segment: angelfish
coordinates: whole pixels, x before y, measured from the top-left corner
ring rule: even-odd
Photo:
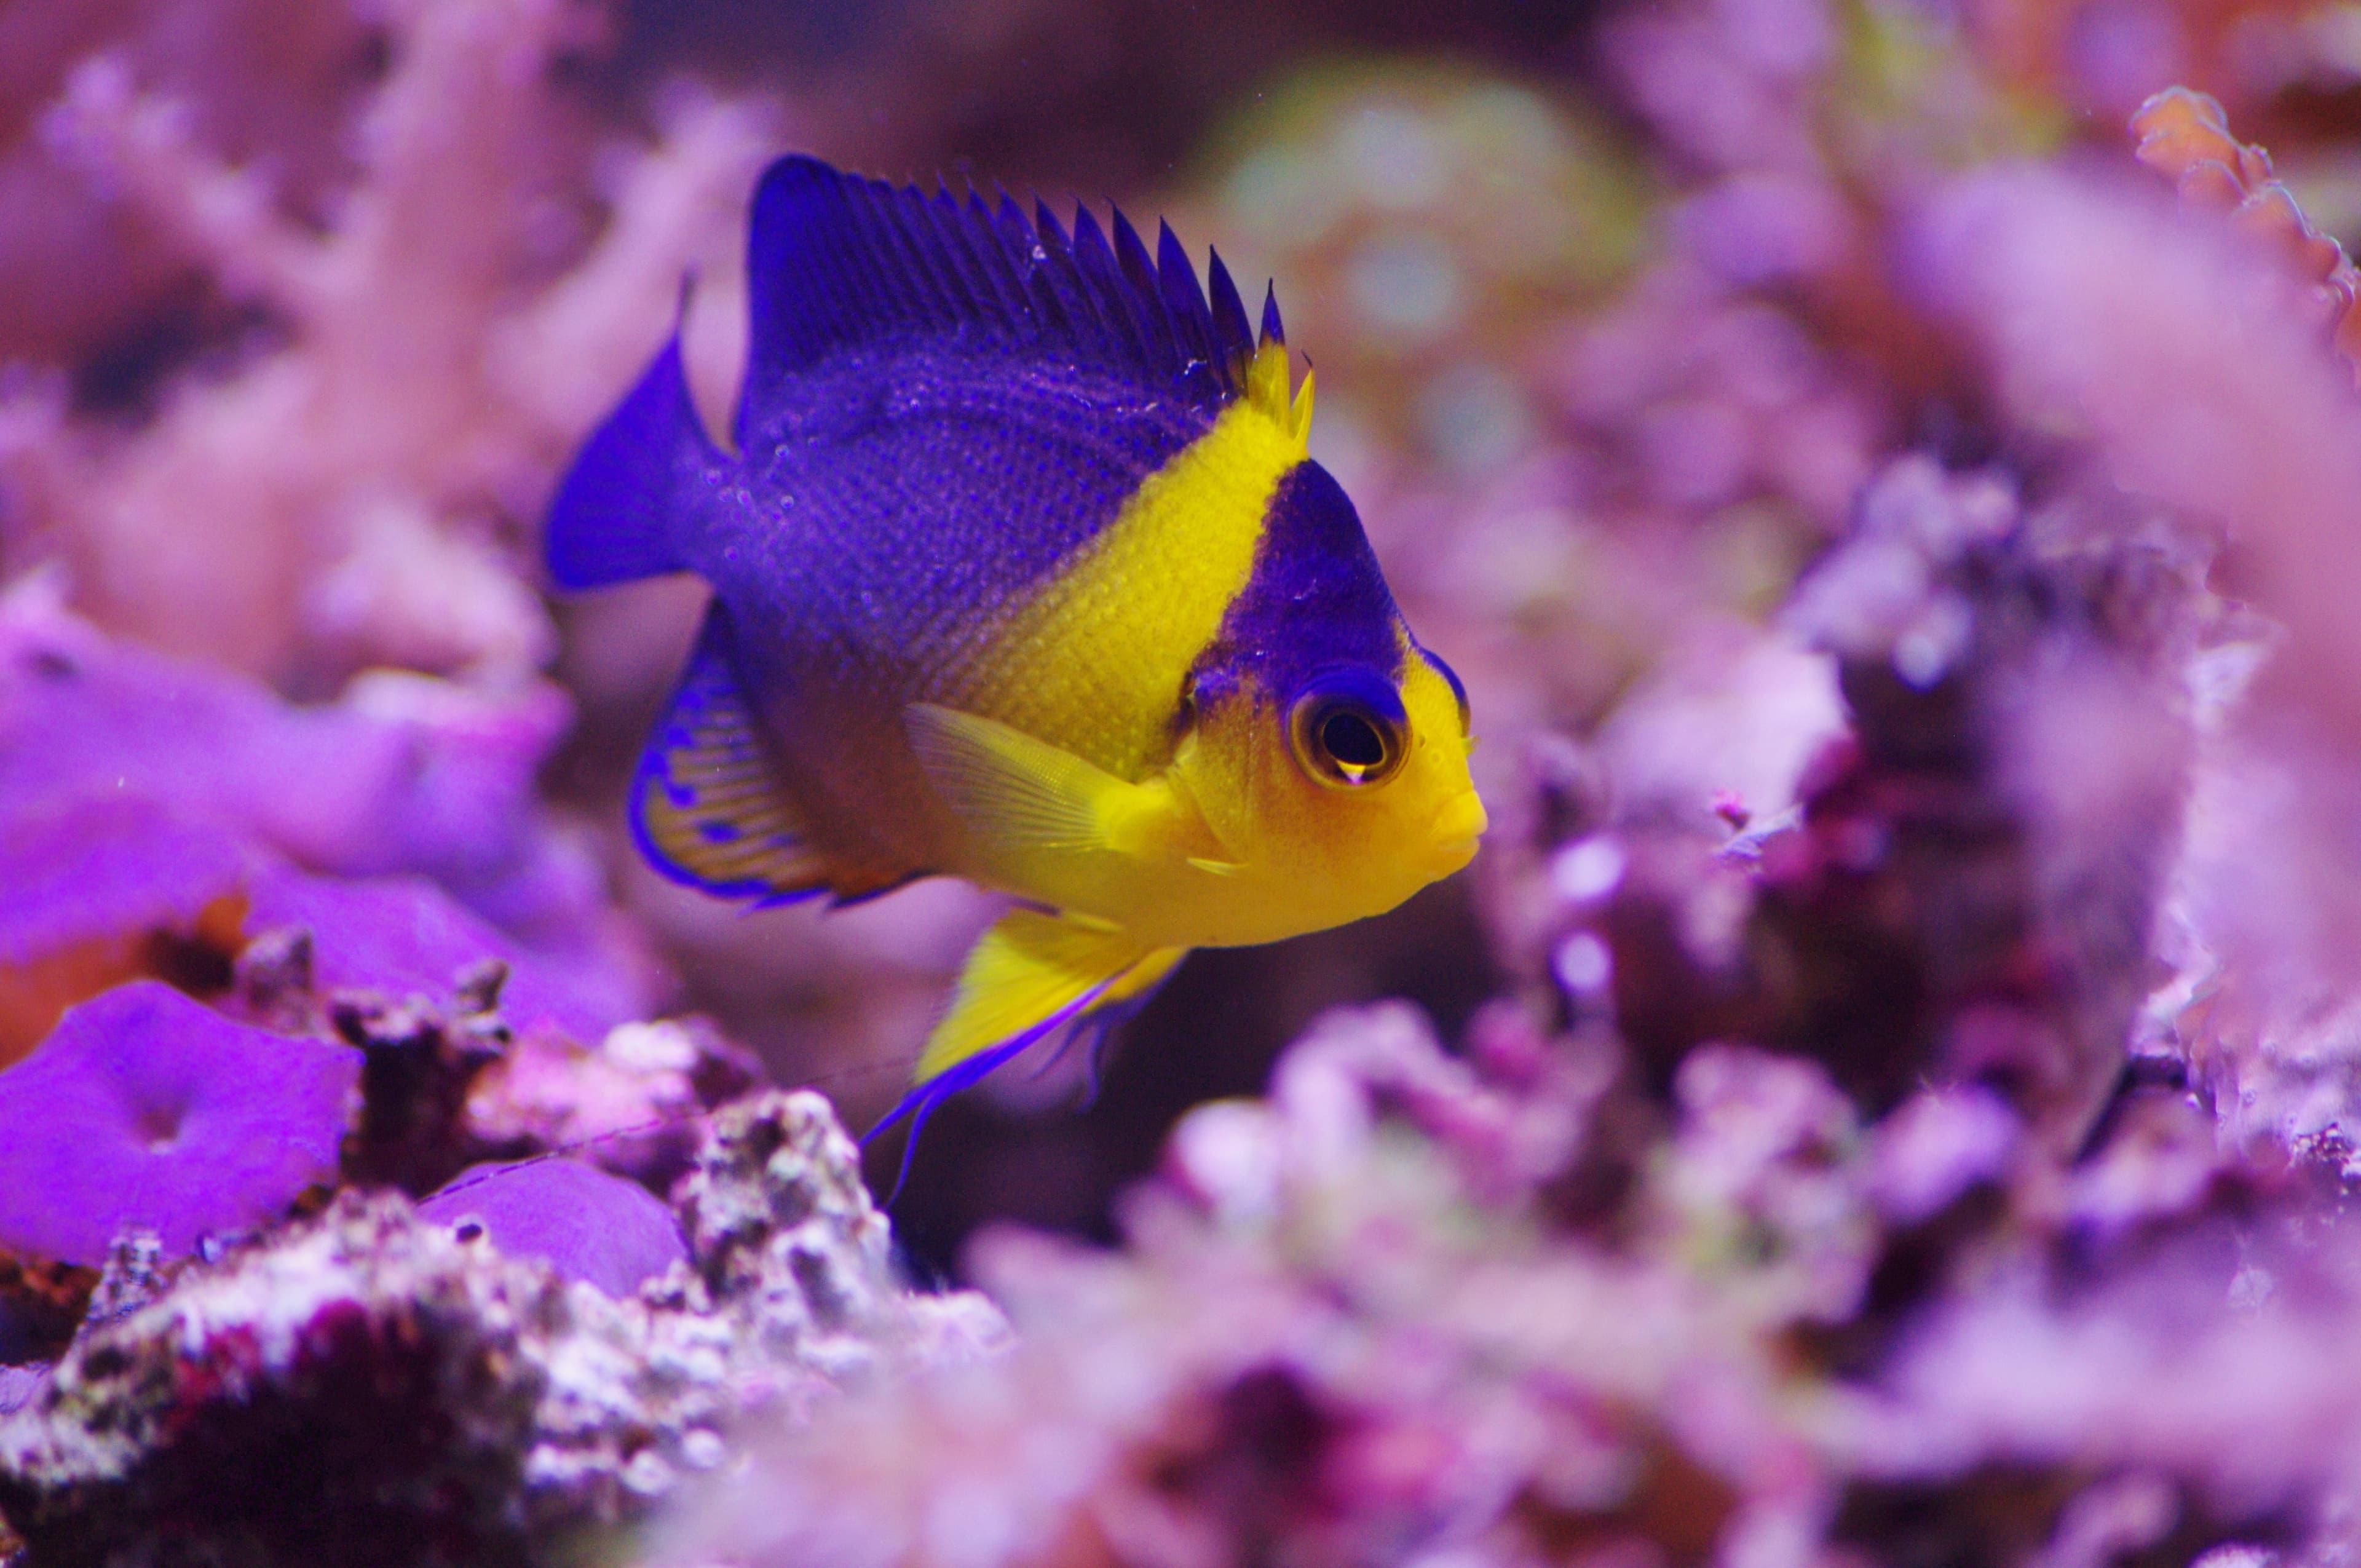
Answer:
[[[974,947],[893,1121],[916,1116],[1038,1041],[1137,1006],[1191,948],[1264,943],[1379,914],[1470,861],[1488,819],[1468,773],[1469,710],[1459,681],[1405,626],[1345,492],[1307,452],[1312,378],[1294,391],[1276,295],[1267,291],[1257,333],[1217,253],[1205,289],[1168,225],[1154,257],[1119,212],[1104,231],[1085,206],[1064,229],[1049,210],[866,181],[796,155],[767,169],[752,204],[748,362],[726,452],[693,410],[675,336],[573,462],[547,521],[549,570],[568,589],[694,571],[713,593],[686,674],[639,766],[629,805],[639,844],[661,872],[724,898],[862,900],[931,873],[961,876],[1014,901]]]

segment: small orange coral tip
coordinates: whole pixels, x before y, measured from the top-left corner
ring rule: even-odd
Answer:
[[[2243,161],[2239,146],[2229,138],[2201,128],[2178,126],[2156,131],[2143,137],[2136,148],[2136,157],[2147,166],[2171,176],[2208,165],[2217,167],[2235,184],[2244,184],[2238,170]]]
[[[2326,282],[2349,265],[2341,246],[2335,241],[2311,229],[2307,225],[2297,245],[2297,253],[2304,276],[2314,282]]]
[[[2264,148],[2242,144],[2230,135],[2222,104],[2208,95],[2175,86],[2149,98],[2130,120],[2138,161],[2174,179],[2183,206],[2227,213],[2235,229],[2264,241],[2287,255],[2311,290],[2311,299],[2338,353],[2361,372],[2361,275],[2338,244],[2312,226],[2290,190],[2275,177],[2271,159]]]
[[[2152,94],[2133,115],[2129,126],[2136,133],[2145,136],[2161,123],[2189,123],[2208,127],[2227,136],[2227,116],[2220,102],[2210,94],[2177,85]]]
[[[2232,221],[2241,231],[2262,237],[2288,253],[2307,282],[2320,283],[2337,274],[2346,264],[2342,247],[2312,228],[2288,188],[2275,180],[2253,190],[2233,213]]]
[[[2353,294],[2349,286],[2333,279],[2315,285],[2308,291],[2307,300],[2323,333],[2333,343],[2337,330],[2353,305]]]
[[[2180,176],[2206,162],[2221,163],[2226,173],[2243,169],[2245,150],[2230,135],[2219,104],[2208,96],[2175,87],[2150,99],[2132,119],[2130,127],[2136,137],[2136,155],[2141,162],[2164,173]]]
[[[2245,198],[2245,190],[2228,166],[2218,160],[2209,159],[2192,163],[2180,171],[2176,181],[2177,192],[2181,200],[2190,206],[2217,211],[2235,209]]]
[[[2242,232],[2279,244],[2292,251],[2298,250],[2308,227],[2292,196],[2284,186],[2274,181],[2252,190],[2232,213],[2232,221]]]

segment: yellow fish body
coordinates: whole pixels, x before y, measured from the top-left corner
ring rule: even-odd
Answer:
[[[696,652],[635,780],[631,816],[642,848],[667,874],[728,897],[862,899],[928,873],[959,875],[1019,901],[977,944],[892,1123],[1069,1025],[1135,1006],[1191,948],[1268,942],[1383,912],[1471,859],[1487,819],[1467,772],[1468,711],[1455,676],[1416,642],[1393,605],[1348,498],[1306,451],[1312,384],[1293,392],[1275,300],[1267,298],[1258,342],[1218,255],[1208,297],[1169,227],[1154,258],[1119,213],[1107,234],[1083,208],[1069,235],[1050,214],[853,179],[807,158],[783,159],[757,190],[749,254],[752,342],[730,453],[707,437],[687,399],[675,339],[577,459],[552,509],[547,552],[555,578],[574,588],[688,569],[715,588]]]

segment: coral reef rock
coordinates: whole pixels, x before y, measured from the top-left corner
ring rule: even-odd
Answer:
[[[892,1275],[884,1224],[860,1185],[853,1147],[817,1096],[771,1092],[723,1111],[684,1190],[684,1230],[697,1246],[620,1299],[538,1261],[500,1254],[500,1218],[470,1226],[389,1193],[343,1192],[317,1217],[221,1257],[172,1269],[87,1325],[45,1381],[27,1381],[0,1421],[0,1508],[38,1563],[148,1564],[528,1564],[570,1561],[728,1455],[732,1430],[750,1410],[809,1412],[835,1388],[909,1367],[994,1354],[1006,1330],[981,1297],[912,1295]]]

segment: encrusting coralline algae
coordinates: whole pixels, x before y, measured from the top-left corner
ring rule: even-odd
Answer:
[[[1223,47],[1154,66],[1226,72],[1251,9],[1269,94],[1173,172],[1093,96],[1172,22],[1140,1],[1022,0],[795,34],[860,91],[769,65],[719,11],[700,49],[769,90],[648,89],[601,51],[664,36],[643,13],[512,0],[340,7],[154,4],[0,13],[1,358],[0,630],[0,1507],[25,1564],[1307,1565],[2334,1565],[2352,1557],[2361,1491],[2355,927],[2361,407],[2353,392],[2349,27],[2331,6],[1677,0],[1541,23],[1212,4]],[[1277,1061],[1264,1093],[1188,1109],[1097,1245],[998,1226],[955,1260],[969,1290],[917,1288],[830,1102],[777,1082],[823,1079],[858,1126],[886,1102],[980,905],[885,900],[852,917],[713,915],[657,889],[618,837],[620,775],[697,606],[664,595],[552,614],[522,568],[553,473],[667,327],[688,269],[691,378],[726,385],[736,212],[763,157],[790,144],[895,178],[961,158],[1015,185],[1142,161],[1124,198],[1280,275],[1348,477],[1409,620],[1469,681],[1494,834],[1463,884],[1506,992],[1445,1030],[1403,1003],[1330,1011]],[[1055,1107],[993,1147],[952,1112],[935,1157],[983,1211],[1103,1181]],[[1362,934],[1263,970],[1284,996],[1170,994],[1147,1026],[1218,1059],[1268,1007],[1306,1009]],[[1415,40],[1453,26],[1461,63],[1289,55],[1307,38]]]

